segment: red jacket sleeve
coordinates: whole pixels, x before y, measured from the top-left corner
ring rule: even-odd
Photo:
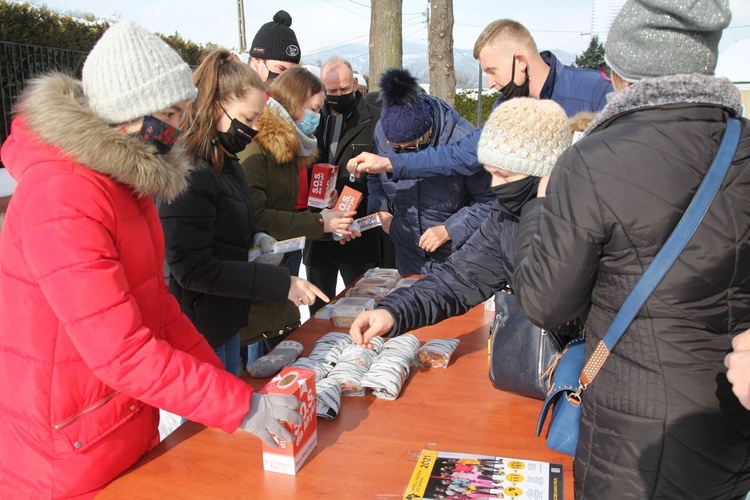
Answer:
[[[46,299],[83,360],[99,380],[124,394],[206,425],[234,432],[249,409],[252,390],[247,384],[217,366],[215,361],[207,351],[209,344],[196,338],[195,328],[177,311],[176,304],[162,293],[169,330],[168,341],[160,340],[143,324],[138,303],[132,294],[113,239],[117,232],[117,207],[104,187],[82,176],[60,175],[41,183],[27,202],[45,209],[29,211],[23,222],[25,258]]]

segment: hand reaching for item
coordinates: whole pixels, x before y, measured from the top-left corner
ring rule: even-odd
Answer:
[[[438,248],[451,239],[451,238],[444,224],[427,229],[421,236],[419,242],[419,247],[430,253],[436,251]]]
[[[304,279],[292,276],[288,295],[288,299],[293,302],[295,306],[310,305],[314,303],[316,297],[318,297],[325,302],[329,302],[330,299],[317,287]]]
[[[370,349],[374,346],[369,342],[372,338],[389,333],[392,329],[395,323],[393,316],[385,309],[374,309],[376,310],[365,311],[359,314],[355,319],[350,328],[350,334],[354,342],[361,347]]]
[[[241,423],[240,428],[257,436],[270,446],[279,447],[272,434],[287,442],[294,442],[294,435],[284,426],[283,421],[296,425],[302,424],[303,419],[298,411],[301,405],[299,400],[294,395],[280,395],[253,393],[250,410]]]
[[[733,352],[728,354],[725,359],[725,364],[728,369],[727,374],[727,378],[732,385],[732,389],[734,393],[745,408],[750,410],[750,329],[736,336],[732,342]]]
[[[362,174],[376,174],[393,171],[391,162],[388,158],[379,156],[368,152],[364,152],[348,161],[347,166],[347,170],[355,175],[355,177],[359,177]]]
[[[344,236],[347,236],[351,234],[347,229],[354,221],[353,217],[357,214],[353,211],[349,212],[334,211],[329,209],[325,209],[320,212],[323,220],[325,234],[334,232]]]

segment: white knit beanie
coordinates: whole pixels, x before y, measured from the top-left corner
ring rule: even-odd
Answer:
[[[544,177],[550,172],[560,154],[571,144],[572,136],[565,111],[555,101],[530,98],[514,98],[499,105],[492,113],[484,125],[478,145],[478,160],[485,165],[512,172],[538,177]]]
[[[124,123],[169,107],[183,100],[193,100],[197,94],[190,67],[161,39],[130,20],[122,20],[108,29],[98,41],[85,61],[82,74],[83,89],[90,108],[109,124]]]

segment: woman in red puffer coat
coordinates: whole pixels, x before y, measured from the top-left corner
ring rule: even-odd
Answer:
[[[158,407],[231,433],[240,426],[256,433],[258,428],[249,425],[264,407],[256,404],[252,389],[223,368],[210,346],[191,324],[165,286],[163,274],[164,240],[153,197],[173,198],[185,188],[189,164],[178,150],[169,151],[176,135],[175,125],[187,101],[196,97],[190,68],[161,40],[130,21],[111,26],[86,60],[82,83],[57,73],[34,80],[22,97],[10,136],[2,148],[2,162],[18,182],[0,238],[0,498],[91,497],[158,443]]]

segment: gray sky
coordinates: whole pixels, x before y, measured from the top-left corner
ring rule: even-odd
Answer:
[[[500,18],[513,18],[530,29],[540,49],[560,49],[579,55],[588,45],[590,31],[606,29],[608,14],[624,0],[530,0],[512,1],[486,0],[454,0],[454,43],[456,48],[471,49],[477,36],[488,22]],[[105,19],[128,17],[150,30],[168,34],[177,32],[185,38],[198,43],[212,42],[234,50],[239,47],[236,0],[43,0],[32,0],[36,4],[42,3],[58,11],[74,10],[88,12]],[[302,52],[303,62],[307,56],[311,62],[320,50],[368,42],[370,0],[298,0],[268,1],[244,0],[248,46],[259,26],[271,20],[276,10],[283,9],[290,13]],[[403,0],[403,32],[405,41],[428,43],[424,12],[429,8],[427,0]],[[724,49],[736,40],[750,38],[750,0],[730,0],[733,18],[730,28],[725,31],[719,49]],[[596,4],[595,18],[592,24],[593,5]]]

